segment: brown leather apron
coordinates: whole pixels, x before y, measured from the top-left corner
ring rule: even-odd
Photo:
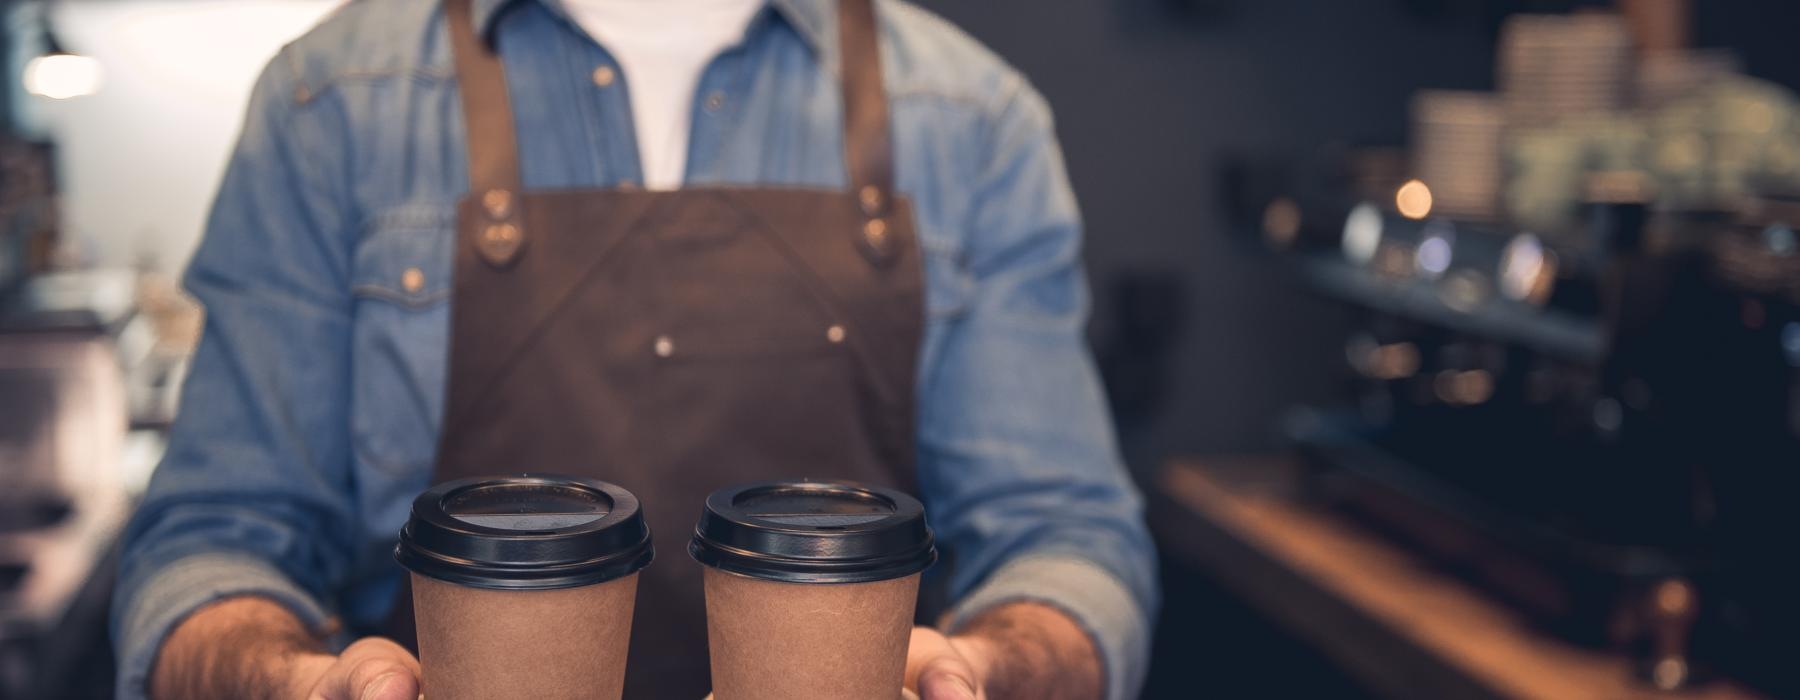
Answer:
[[[838,9],[846,160],[851,188],[845,191],[714,186],[665,192],[626,190],[522,190],[512,114],[500,59],[472,29],[469,0],[445,1],[467,127],[471,191],[459,204],[447,396],[433,481],[528,471],[580,474],[616,483],[640,496],[659,555],[641,577],[625,696],[633,698],[700,698],[709,688],[700,568],[685,552],[707,493],[730,483],[785,477],[852,480],[912,490],[914,475],[914,380],[923,324],[923,274],[910,203],[894,192],[890,140],[871,0],[844,0]]]

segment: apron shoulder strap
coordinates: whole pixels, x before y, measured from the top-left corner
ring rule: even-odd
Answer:
[[[845,154],[850,182],[866,215],[878,218],[886,212],[894,188],[888,105],[884,89],[879,51],[879,36],[872,0],[843,0],[839,5],[839,51],[845,125]]]
[[[498,55],[488,48],[472,24],[471,0],[446,0],[445,6],[466,128],[471,192],[484,194],[496,191],[514,193],[520,188],[520,172],[515,141],[516,134],[503,67]]]
[[[477,193],[492,218],[517,225],[516,208],[510,204],[521,185],[515,126],[501,60],[473,27],[471,0],[444,0],[466,125],[471,193]],[[851,184],[866,214],[875,218],[886,212],[893,188],[892,158],[887,100],[883,85],[873,0],[842,0],[839,4],[839,35],[846,163]]]
[[[514,122],[502,63],[497,53],[488,48],[473,26],[471,0],[446,0],[445,8],[467,135],[468,168],[470,200],[477,202],[482,215],[472,220],[464,216],[460,224],[474,243],[474,250],[491,265],[506,267],[516,259],[526,239],[520,192],[522,188]]]

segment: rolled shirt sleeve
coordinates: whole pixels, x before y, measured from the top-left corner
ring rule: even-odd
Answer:
[[[339,234],[351,213],[337,167],[343,140],[325,132],[328,97],[313,100],[302,114],[287,57],[279,55],[262,76],[208,222],[206,235],[187,272],[186,287],[206,308],[206,326],[183,391],[182,410],[171,432],[169,448],[125,534],[111,629],[120,663],[117,697],[144,698],[148,676],[166,635],[196,608],[225,596],[260,594],[283,604],[306,622],[318,624],[327,613],[322,605],[345,581],[352,551],[353,493],[348,446],[349,306],[346,245]]]
[[[1074,619],[1095,643],[1107,670],[1106,697],[1114,699],[1134,698],[1145,679],[1150,638],[1146,615],[1125,584],[1087,558],[1072,555],[1036,554],[1013,560],[992,575],[977,589],[963,598],[951,612],[947,628],[954,632],[981,612],[1003,604],[1027,601],[1053,606]]]
[[[1158,604],[1154,552],[1143,518],[1141,498],[1122,464],[1098,377],[1084,337],[1088,300],[1080,256],[1081,224],[1045,103],[1020,77],[996,98],[960,269],[968,296],[954,317],[934,320],[920,376],[920,486],[949,565],[953,626],[994,605],[1023,599],[1046,603],[1070,615],[1092,638],[1101,654],[1110,698],[1135,698],[1146,670],[1151,620]]]
[[[259,558],[237,554],[213,553],[190,556],[161,567],[139,588],[117,623],[120,649],[130,651],[121,657],[117,689],[119,698],[143,698],[157,649],[177,624],[192,612],[212,602],[234,596],[253,595],[275,601],[291,611],[309,627],[322,628],[329,617],[311,595],[294,584],[286,575]]]

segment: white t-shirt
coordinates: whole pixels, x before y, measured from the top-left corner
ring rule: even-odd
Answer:
[[[741,41],[749,23],[767,0],[561,0],[571,18],[614,56],[629,85],[631,106],[645,188],[655,190],[677,189],[683,184],[695,95],[702,70],[721,52]]]

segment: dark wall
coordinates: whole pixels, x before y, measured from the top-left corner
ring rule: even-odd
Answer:
[[[1325,395],[1341,366],[1341,319],[1334,309],[1305,295],[1227,224],[1219,172],[1228,156],[1273,162],[1306,156],[1334,143],[1401,143],[1409,95],[1419,87],[1488,88],[1492,81],[1492,17],[1451,6],[1391,0],[926,0],[922,4],[951,19],[1022,70],[1053,104],[1071,175],[1088,223],[1087,258],[1095,291],[1095,340],[1108,371],[1129,456],[1140,471],[1173,453],[1242,451],[1274,445],[1272,424],[1281,411],[1304,397]],[[1166,367],[1157,365],[1146,340],[1117,342],[1121,322],[1133,319],[1170,333]],[[1169,277],[1179,288],[1167,311],[1153,279]],[[1116,307],[1128,297],[1134,316],[1122,316]]]
[[[1795,41],[1794,29],[1800,26],[1800,3],[1764,0],[1691,0],[1695,6],[1693,41],[1700,46],[1729,48],[1739,55],[1746,71],[1752,75],[1779,83],[1791,89],[1800,88],[1800,42]]]

